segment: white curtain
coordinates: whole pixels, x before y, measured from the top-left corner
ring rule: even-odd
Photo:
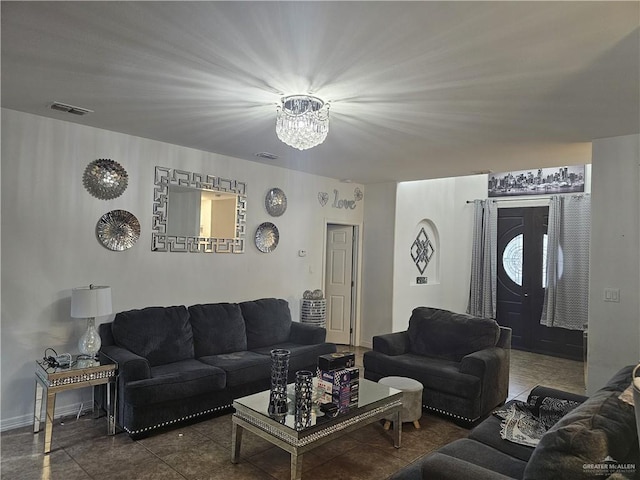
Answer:
[[[549,209],[545,299],[540,323],[550,327],[560,327],[573,330],[584,330],[588,316],[589,270],[589,253],[591,222],[590,194],[569,196],[552,196]]]
[[[497,206],[493,200],[474,200],[474,223],[472,255],[470,293],[467,311],[471,315],[488,318],[496,318],[497,267]]]

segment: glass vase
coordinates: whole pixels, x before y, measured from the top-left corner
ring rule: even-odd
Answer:
[[[80,352],[80,357],[86,359],[95,359],[96,355],[100,349],[101,345],[101,338],[95,326],[95,318],[87,318],[87,329],[78,342],[78,348]]]
[[[310,371],[302,370],[296,372],[295,385],[295,409],[294,413],[295,429],[300,430],[311,426],[312,397],[313,391],[313,382],[314,374]]]
[[[269,407],[268,411],[270,415],[285,415],[287,412],[287,388],[288,370],[290,351],[283,349],[275,349],[271,351],[272,366],[271,364],[271,381]]]

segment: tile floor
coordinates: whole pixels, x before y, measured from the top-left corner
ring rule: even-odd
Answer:
[[[0,478],[8,480],[105,480],[110,479],[147,480],[239,480],[243,479],[268,480],[289,479],[289,455],[249,432],[244,433],[240,463],[235,465],[230,462],[231,419],[228,414],[223,416],[133,441],[124,433],[106,437],[105,418],[94,419],[89,416],[56,420],[53,436],[53,451],[48,455],[43,454],[43,432],[33,435],[30,426],[3,432],[0,437]],[[418,430],[409,424],[404,425],[401,449],[393,448],[390,435],[377,422],[350,433],[332,443],[321,446],[304,456],[302,477],[307,480],[324,478],[366,480],[384,479],[424,454],[469,434],[467,430],[441,417],[425,414],[421,420],[422,428]],[[512,350],[509,398],[525,399],[529,391],[538,383],[578,393],[584,393],[583,363]],[[359,348],[355,350],[361,368],[364,349]]]

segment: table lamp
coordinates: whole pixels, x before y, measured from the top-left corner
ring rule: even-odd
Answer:
[[[87,330],[79,340],[78,347],[81,354],[79,358],[87,358],[94,359],[101,346],[101,340],[95,326],[95,317],[107,315],[112,313],[111,290],[110,286],[98,286],[90,285],[72,289],[71,304],[71,318],[87,318]]]

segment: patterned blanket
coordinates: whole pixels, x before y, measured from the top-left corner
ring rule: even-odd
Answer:
[[[492,413],[501,419],[501,438],[518,444],[535,447],[546,432],[550,428],[561,418],[580,404],[579,402],[543,396],[531,396],[527,402],[514,401],[504,408],[495,411]]]

